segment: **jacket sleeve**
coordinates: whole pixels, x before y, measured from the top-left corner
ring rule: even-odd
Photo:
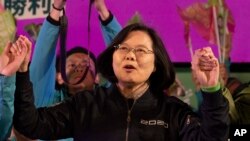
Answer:
[[[47,20],[48,18],[44,21],[44,22],[39,33],[39,35],[35,46],[31,64],[30,66],[30,70],[31,80],[33,84],[35,97],[35,103],[37,107],[47,106],[52,104],[55,91],[56,73],[55,63],[56,59],[56,45],[59,34],[59,26],[53,24]]]
[[[16,130],[17,130],[22,134],[32,139],[52,140],[72,137],[74,132],[73,127],[76,125],[82,125],[79,120],[72,116],[80,118],[80,117],[84,119],[83,115],[79,115],[79,108],[84,113],[84,106],[82,102],[78,102],[79,97],[75,98],[76,97],[70,98],[62,102],[47,108],[38,108],[37,110],[34,104],[33,89],[32,84],[29,80],[29,76],[28,72],[23,73],[17,73],[16,80],[16,85],[15,98],[14,105],[15,111],[13,119],[13,123]]]
[[[15,82],[15,75],[8,77],[0,75],[0,140],[7,140],[10,134],[12,126],[12,119],[14,112],[14,100]]]
[[[223,96],[227,99],[229,105],[229,109],[230,123],[232,124],[236,124],[238,123],[239,117],[238,113],[236,109],[235,103],[231,93],[230,92],[227,88],[223,88],[222,92]],[[201,97],[201,98],[196,98],[198,99],[198,101],[199,108],[202,102],[202,96],[202,95],[201,91],[197,91],[196,94],[197,97]],[[199,99],[200,99],[201,99],[200,101]]]
[[[188,113],[180,115],[184,118],[181,121],[181,126],[180,135],[182,138],[182,140],[189,141],[193,140],[212,141],[225,141],[228,139],[229,129],[229,111],[228,102],[222,94],[221,90],[211,93],[207,93],[202,91],[203,99],[203,101],[201,107],[201,119],[193,115]]]
[[[101,21],[100,17],[99,20],[100,18],[101,23],[101,27],[102,33],[105,43],[106,47],[107,46],[112,42],[116,35],[120,32],[122,28],[120,24],[114,15],[110,12],[110,15],[108,19],[104,21]]]

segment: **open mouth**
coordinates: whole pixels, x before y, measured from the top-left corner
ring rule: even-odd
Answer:
[[[132,65],[126,65],[123,67],[127,70],[132,70],[137,69]]]

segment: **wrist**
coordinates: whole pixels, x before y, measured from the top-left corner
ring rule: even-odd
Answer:
[[[28,71],[28,67],[20,67],[18,71],[19,72],[27,72]]]
[[[51,14],[49,14],[46,19],[47,19],[48,22],[56,26],[60,26],[60,25],[59,16],[57,20],[52,17]]]
[[[29,62],[25,62],[19,67],[18,72],[27,72],[28,70]]]
[[[220,83],[218,83],[214,86],[208,87],[202,87],[201,90],[205,92],[214,92],[218,91],[221,87]]]
[[[102,21],[104,21],[108,19],[110,15],[110,13],[108,9],[106,8],[100,8],[102,9],[98,10],[98,13]]]
[[[59,21],[61,14],[62,9],[63,11],[63,7],[58,6],[53,3],[52,5],[52,9],[49,15],[50,15],[51,18],[56,21]]]
[[[59,21],[60,20],[61,12],[54,9],[52,9],[49,15],[51,18],[52,19],[55,21]]]
[[[63,6],[62,8],[55,6],[54,2],[52,5],[53,9],[57,10],[58,11],[62,11],[63,10]]]
[[[99,14],[99,20],[100,20],[102,25],[105,26],[109,24],[113,19],[114,17],[111,11],[109,11],[109,16],[105,19],[103,20]]]

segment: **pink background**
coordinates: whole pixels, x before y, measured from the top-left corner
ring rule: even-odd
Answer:
[[[171,57],[174,62],[190,62],[190,56],[185,46],[183,35],[183,24],[176,10],[177,5],[184,7],[196,1],[194,0],[121,0],[105,0],[109,8],[117,18],[122,25],[124,26],[133,14],[138,11],[146,24],[155,28],[162,38]],[[246,0],[225,0],[231,10],[236,23],[235,33],[233,39],[233,48],[231,54],[232,62],[250,62],[250,38],[249,40],[250,23],[249,19],[250,15],[250,1]],[[88,4],[88,0],[74,0],[74,2],[70,1],[67,2],[67,14],[69,21],[68,39],[67,44],[68,48],[78,45],[87,46],[87,22]],[[90,50],[97,55],[106,48],[105,47],[101,32],[96,10],[93,7],[92,11],[91,22],[91,43]],[[199,37],[193,29],[191,33],[194,49],[209,45],[207,41],[203,40],[200,36]],[[26,34],[23,27],[30,22],[39,23],[43,21],[43,19],[35,19],[33,20],[21,20],[17,21],[18,27],[18,34]],[[217,53],[217,49],[213,46],[213,50]]]

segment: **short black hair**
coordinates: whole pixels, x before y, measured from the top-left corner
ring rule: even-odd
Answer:
[[[175,74],[174,67],[167,52],[162,40],[161,39],[155,31],[155,30],[141,23],[137,23],[126,26],[118,35],[117,35],[113,41],[106,50],[105,50],[98,56],[97,61],[97,69],[104,77],[110,81],[110,82],[115,83],[118,81],[114,73],[113,66],[112,68],[113,58],[113,54],[115,50],[114,46],[115,46],[123,42],[130,33],[134,31],[142,31],[148,34],[152,40],[153,44],[153,49],[155,57],[155,63],[156,71],[153,72],[150,77],[149,80],[150,89],[154,92],[161,92],[166,89],[171,85],[172,85],[175,79]]]

